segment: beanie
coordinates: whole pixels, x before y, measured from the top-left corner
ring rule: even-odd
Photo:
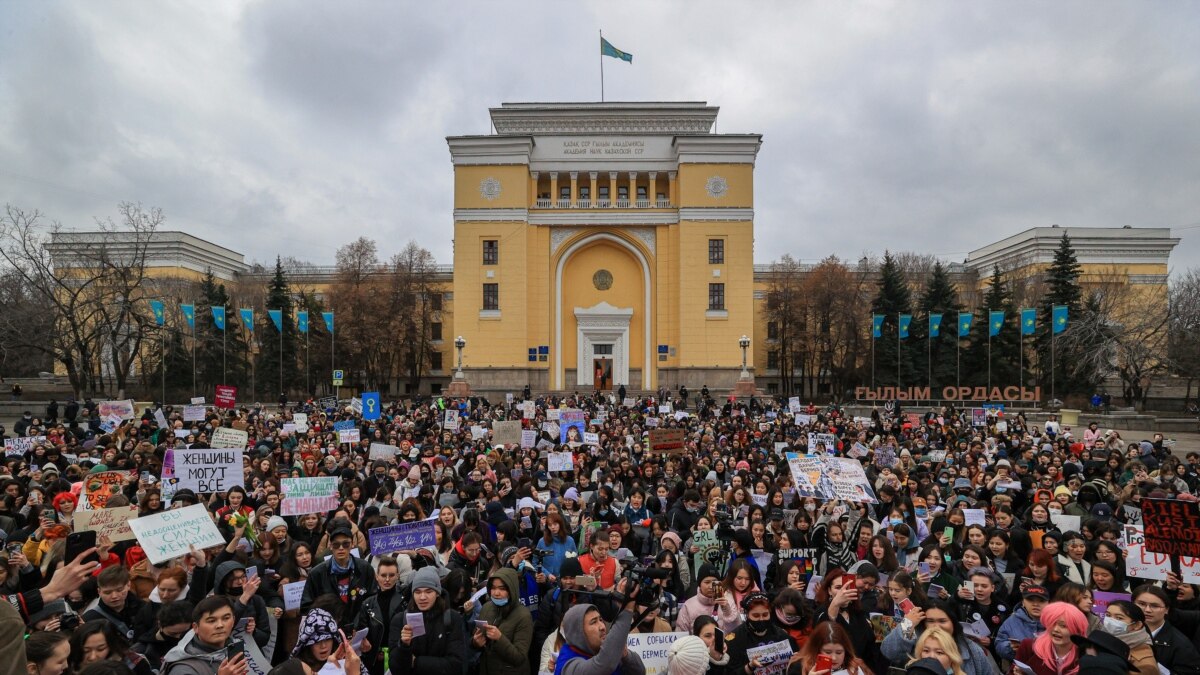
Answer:
[[[709,667],[709,658],[708,647],[701,637],[689,635],[675,641],[668,650],[668,675],[704,675]]]
[[[711,577],[720,579],[721,577],[717,569],[714,565],[706,563],[700,566],[696,579],[701,582],[703,579]]]
[[[583,575],[583,571],[580,563],[576,557],[570,557],[563,560],[560,566],[558,577],[572,578]]]
[[[280,527],[287,528],[287,523],[281,516],[273,516],[268,519],[266,530],[267,532],[271,532]]]
[[[416,571],[412,578],[411,586],[412,590],[423,589],[431,589],[440,594],[442,592],[442,588],[436,567],[430,566],[426,566]]]

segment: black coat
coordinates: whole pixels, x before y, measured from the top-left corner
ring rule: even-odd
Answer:
[[[363,606],[363,610],[359,617],[358,629],[367,628],[368,632],[366,638],[372,649],[363,653],[363,661],[372,673],[383,673],[387,665],[382,662],[383,647],[388,646],[393,637],[390,633],[390,626],[396,614],[403,614],[408,603],[408,597],[398,585],[386,600],[386,606],[381,605],[382,591],[368,597]]]
[[[727,672],[736,674],[744,672],[745,667],[750,661],[746,651],[751,648],[787,640],[791,646],[793,653],[799,649],[794,640],[783,630],[772,622],[764,635],[751,634],[748,623],[743,623],[726,636],[726,651],[729,656],[729,661],[725,668]]]
[[[451,610],[435,611],[424,613],[425,635],[412,638],[410,645],[404,645],[399,638],[407,618],[404,612],[397,613],[392,621],[388,639],[390,668],[392,675],[461,675],[467,649],[463,619],[457,612]]]
[[[1151,643],[1155,658],[1160,665],[1170,671],[1174,675],[1200,675],[1200,652],[1193,641],[1169,623],[1166,623],[1152,639]]]
[[[306,612],[312,608],[314,601],[322,595],[331,594],[340,597],[339,581],[348,580],[347,595],[344,599],[343,625],[353,627],[357,625],[365,602],[368,596],[378,592],[378,587],[373,569],[370,564],[358,558],[350,557],[350,570],[342,574],[334,574],[331,560],[322,562],[311,569],[307,578],[301,601],[301,611]]]

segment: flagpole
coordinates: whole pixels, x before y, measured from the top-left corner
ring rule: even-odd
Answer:
[[[195,305],[193,304],[191,328],[193,332],[192,347],[193,379],[193,386],[192,397],[196,397],[197,382],[196,359],[196,344],[195,321]]]
[[[306,340],[306,356],[305,360],[306,372],[306,383],[305,396],[307,396],[311,393],[310,372],[309,336],[310,330],[305,330]],[[305,327],[310,329],[310,325]]]
[[[991,344],[992,330],[990,325],[991,321],[991,314],[989,310],[988,315],[988,356],[987,389],[989,393],[991,389],[992,352]],[[985,394],[985,401],[987,397]]]
[[[900,337],[901,333],[900,328],[901,316],[899,313],[897,316],[897,379],[896,386],[898,390],[901,385],[901,350],[902,346]]]
[[[283,349],[283,322],[282,307],[280,313],[279,347],[280,363],[280,387],[281,395],[286,394],[284,387]]]
[[[1019,338],[1019,386],[1023,391],[1023,378],[1024,374],[1023,365],[1024,341],[1024,335],[1025,333],[1022,320],[1022,326]]]
[[[1052,333],[1051,368],[1051,401],[1055,400],[1055,385],[1056,371],[1055,360],[1056,344],[1055,321],[1053,317],[1053,310],[1052,308],[1051,329]]]
[[[927,330],[927,385],[930,390],[932,390],[932,365],[931,348],[932,330],[931,330]],[[927,318],[930,329],[932,328],[932,323],[928,316]]]
[[[226,335],[227,331],[227,307],[223,305],[222,318],[223,316],[222,327],[222,343],[223,369],[222,384],[223,386],[227,384],[227,356],[226,352],[227,344],[227,339]]]
[[[160,407],[165,405],[166,371],[165,348],[165,320],[164,325],[161,335],[161,352],[162,374],[162,397],[160,401]]]
[[[875,389],[875,346],[876,338],[874,334],[874,317],[872,314],[872,325],[871,348],[871,388]]]
[[[602,28],[599,32],[601,40],[600,61],[601,96],[601,102],[604,102],[605,98],[604,89],[604,64],[603,57],[604,59],[603,48],[603,41]]]
[[[959,312],[959,323],[956,340],[956,388],[961,387],[961,339],[962,333],[961,316],[961,312]]]

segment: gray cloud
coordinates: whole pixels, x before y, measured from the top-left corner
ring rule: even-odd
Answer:
[[[86,227],[126,198],[164,207],[169,223],[266,261],[278,253],[329,264],[337,247],[362,233],[377,238],[386,254],[413,238],[449,262],[452,176],[444,136],[488,132],[487,107],[514,100],[595,100],[598,96],[597,29],[634,56],[634,63],[605,62],[609,100],[706,100],[723,107],[718,130],[764,133],[757,173],[757,260],[766,262],[783,250],[806,260],[917,248],[960,261],[968,250],[1036,225],[1183,226],[1200,224],[1194,205],[1200,158],[1200,10],[1187,3],[1140,5],[1113,2],[872,4],[668,2],[654,3],[290,3],[270,1],[252,3],[176,3],[148,8],[139,2],[5,4],[0,46],[0,200],[42,209],[68,226]],[[1176,270],[1200,265],[1200,228],[1189,229],[1172,260]]]

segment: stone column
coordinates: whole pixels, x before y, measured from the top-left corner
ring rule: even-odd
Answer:
[[[610,204],[609,203],[610,208],[615,208],[617,205],[617,182],[618,172],[609,172]]]
[[[535,171],[531,171],[530,175],[531,177],[531,196],[530,205],[535,208],[537,204],[538,190],[539,172]]]
[[[551,197],[551,207],[558,207],[558,172],[549,172],[551,185],[550,189]]]
[[[590,186],[590,206],[594,208],[597,206],[598,196],[598,171],[593,171],[589,172]]]
[[[637,172],[632,170],[629,174],[629,199],[631,207],[636,207],[636,192]]]
[[[570,207],[575,208],[578,194],[578,172],[572,171],[570,174],[571,187],[570,188]]]
[[[672,207],[679,208],[677,172],[675,171],[671,171],[667,173],[669,178],[668,199]]]
[[[652,171],[648,173],[648,199],[649,203],[652,208],[657,206],[657,199],[656,182],[657,172]]]

